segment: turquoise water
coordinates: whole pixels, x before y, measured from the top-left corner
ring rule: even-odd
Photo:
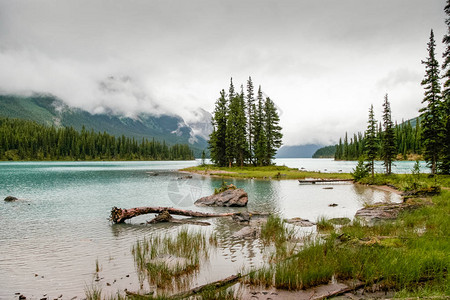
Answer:
[[[211,194],[221,183],[220,179],[195,176],[191,179],[184,179],[177,169],[199,164],[195,161],[177,162],[40,162],[0,163],[0,200],[11,194],[21,200],[12,203],[0,202],[0,299],[14,299],[16,293],[22,293],[29,299],[39,299],[46,295],[54,299],[62,294],[64,299],[83,296],[85,287],[93,283],[96,259],[101,267],[99,283],[105,292],[113,293],[124,289],[135,290],[139,288],[130,249],[135,241],[156,232],[171,232],[177,228],[171,225],[142,225],[151,216],[143,216],[133,219],[127,224],[113,225],[107,220],[111,207],[166,206],[211,212],[240,211],[248,208],[197,208],[192,204],[197,198]],[[400,201],[398,195],[350,184],[335,184],[332,189],[323,189],[324,185],[300,185],[295,181],[227,180],[248,191],[249,197],[248,210],[279,213],[286,217],[301,217],[315,221],[319,216],[334,217],[352,217],[356,211],[366,203],[382,201]],[[241,267],[261,263],[261,255],[254,249],[260,246],[254,241],[235,241],[229,238],[240,227],[224,219],[209,219],[213,225],[203,230],[219,232],[222,237],[220,251],[211,257],[210,265],[204,267],[193,284],[200,284],[236,273]],[[307,165],[311,160],[283,160],[286,165]],[[328,207],[329,203],[337,203],[338,207]],[[320,160],[321,167],[324,160]]]

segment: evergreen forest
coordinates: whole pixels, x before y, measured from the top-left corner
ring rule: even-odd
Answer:
[[[228,94],[223,89],[220,93],[220,97],[216,101],[212,119],[213,131],[210,136],[209,147],[212,162],[218,166],[242,166],[246,165],[263,166],[271,165],[277,150],[281,145],[282,141],[282,136],[279,115],[275,104],[269,97],[265,97],[260,85],[255,97],[254,86],[250,76],[246,86],[246,94],[244,94],[244,88],[242,84],[240,92],[236,92],[231,78]]]
[[[189,160],[194,159],[193,151],[185,144],[168,145],[163,141],[143,139],[139,141],[133,138],[129,138],[124,136],[116,137],[105,132],[101,133],[87,130],[83,127],[80,133],[71,127],[64,127],[58,128],[51,126],[42,125],[32,121],[4,118],[0,118],[0,160],[118,160]]]
[[[418,118],[394,125],[395,138],[396,160],[406,160],[412,158],[417,158],[421,153],[421,128],[419,118]],[[362,132],[357,132],[350,138],[346,132],[344,138],[340,138],[339,143],[334,146],[328,146],[327,153],[329,157],[333,157],[337,160],[357,160],[365,154],[365,138]],[[376,140],[378,144],[376,158],[381,160],[382,156],[381,144],[383,133],[381,123],[378,123],[376,129]],[[317,154],[320,154],[319,149]]]

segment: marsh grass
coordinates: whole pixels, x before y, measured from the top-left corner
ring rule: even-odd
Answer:
[[[217,235],[212,235],[207,238],[206,234],[199,232],[194,232],[183,228],[174,235],[166,234],[165,236],[157,235],[136,242],[131,251],[133,255],[139,279],[142,285],[143,280],[147,279],[150,284],[163,289],[170,288],[174,286],[178,288],[185,286],[189,284],[189,280],[188,276],[198,271],[201,261],[208,258],[210,246],[217,247]]]
[[[334,229],[334,226],[332,222],[330,221],[325,217],[324,216],[320,216],[317,220],[316,222],[317,230],[320,231],[330,231]]]
[[[296,237],[296,232],[293,226],[289,226],[283,219],[278,216],[274,215],[270,215],[265,223],[261,227],[261,233],[260,237],[262,242],[264,246],[274,245],[275,249],[275,253],[272,254],[270,260],[273,261],[277,261],[291,255],[295,249],[296,244],[294,241],[295,235]]]
[[[368,287],[375,282],[382,289],[399,291],[399,295],[417,296],[438,295],[450,295],[449,281],[450,259],[450,191],[443,191],[441,195],[433,197],[434,206],[426,206],[411,212],[405,212],[395,221],[383,223],[372,227],[364,226],[356,220],[333,231],[326,238],[313,240],[300,251],[289,258],[250,272],[246,279],[248,283],[256,285],[271,286],[282,289],[295,290],[303,289],[330,282],[333,277],[338,280],[357,279],[366,283]]]
[[[86,285],[84,291],[85,289],[85,294],[86,300],[99,300],[103,299],[101,297],[102,291],[101,287],[97,286],[98,285],[91,284],[90,286]]]

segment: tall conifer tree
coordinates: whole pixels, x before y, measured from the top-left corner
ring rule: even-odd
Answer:
[[[369,110],[369,112],[368,127],[365,133],[365,147],[367,158],[369,162],[369,169],[371,173],[372,177],[374,177],[374,160],[376,159],[378,151],[377,130],[377,122],[374,117],[373,106],[372,104]]]
[[[234,162],[235,158],[236,140],[236,127],[237,119],[236,121],[237,113],[237,109],[236,104],[234,87],[233,82],[231,77],[228,98],[228,106],[226,130],[226,154],[228,166],[231,167]]]
[[[391,111],[390,104],[388,98],[388,94],[386,94],[383,105],[383,125],[384,133],[382,136],[382,156],[384,163],[386,174],[391,174],[392,161],[393,161],[397,153],[395,136],[394,125],[391,118]]]
[[[210,136],[210,142],[211,160],[216,164],[220,166],[227,166],[226,142],[227,108],[227,101],[224,90],[221,90],[219,99],[216,102],[215,108],[212,119],[213,131]]]
[[[267,148],[265,154],[266,155],[265,160],[265,165],[270,165],[276,153],[277,149],[281,146],[282,142],[282,136],[283,136],[281,132],[282,128],[279,124],[280,120],[279,115],[275,106],[274,102],[268,97],[267,97],[264,104],[264,112],[265,122],[264,120],[266,131],[266,139],[267,141],[266,146]]]
[[[447,33],[448,34],[444,35],[443,42],[446,47],[443,55],[444,61],[442,67],[444,71],[443,77],[444,81],[442,94],[443,98],[443,102],[444,118],[443,122],[445,126],[443,142],[442,156],[440,166],[440,171],[444,174],[450,174],[450,0],[448,0],[444,10],[447,15],[445,22],[447,26]]]
[[[425,77],[421,83],[424,87],[425,91],[425,96],[422,101],[426,106],[420,109],[422,120],[422,144],[424,149],[423,154],[426,161],[431,169],[431,174],[436,174],[438,161],[442,152],[444,128],[442,113],[441,91],[439,79],[439,64],[436,59],[435,50],[435,43],[433,30],[431,30],[429,43],[427,44],[428,56],[427,60],[422,62],[426,67],[426,72]]]
[[[250,76],[247,82],[247,98],[246,96],[247,104],[246,102],[247,108],[247,134],[249,149],[248,149],[250,161],[252,164],[253,160],[253,156],[254,152],[253,146],[254,147],[253,143],[254,137],[254,123],[255,107],[254,90],[253,83],[251,78]]]
[[[267,144],[265,128],[264,108],[262,91],[260,85],[259,87],[257,97],[257,103],[254,120],[254,149],[255,163],[260,166],[264,165],[265,163]]]

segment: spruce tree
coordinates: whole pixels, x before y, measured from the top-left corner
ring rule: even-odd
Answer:
[[[279,115],[275,106],[274,102],[268,97],[267,97],[264,104],[264,109],[266,137],[267,142],[266,145],[267,149],[266,150],[265,165],[270,165],[278,149],[282,144],[282,136],[283,136],[281,132],[282,128],[279,124],[280,120]]]
[[[220,91],[220,96],[216,102],[215,108],[212,119],[213,131],[210,136],[210,145],[211,159],[216,165],[221,166],[227,166],[226,141],[227,113],[227,101],[224,90]]]
[[[261,89],[261,86],[259,86],[257,97],[257,104],[255,114],[253,128],[254,126],[254,151],[255,163],[260,166],[265,165],[265,159],[267,156],[266,152],[267,148],[267,142],[266,138],[265,125],[263,97]]]
[[[440,166],[440,172],[444,174],[450,174],[450,0],[448,0],[444,10],[447,15],[445,22],[447,26],[447,34],[443,38],[443,42],[446,47],[443,55],[444,61],[442,67],[444,73],[443,77],[444,81],[442,94],[443,98],[443,104],[444,118],[443,122],[445,126],[444,129],[444,134],[442,152],[442,156]]]
[[[236,122],[237,112],[234,88],[233,82],[231,77],[228,98],[228,107],[227,116],[228,114],[226,129],[226,154],[228,166],[231,167],[234,162],[235,158],[236,140]]]
[[[391,174],[391,170],[392,162],[397,154],[396,147],[395,133],[394,129],[394,125],[391,118],[391,111],[390,104],[388,98],[388,94],[386,94],[383,105],[383,123],[384,133],[382,136],[382,157],[387,175]]]
[[[433,30],[431,30],[429,43],[427,44],[428,56],[427,60],[421,62],[425,65],[426,71],[425,77],[421,83],[424,87],[425,91],[425,98],[421,101],[427,105],[420,109],[422,121],[422,135],[423,155],[428,164],[431,169],[431,174],[436,174],[438,161],[442,152],[444,129],[442,110],[441,92],[439,80],[439,65],[435,55],[435,43]]]
[[[255,115],[255,107],[254,90],[253,83],[251,78],[250,76],[247,82],[247,98],[246,96],[247,104],[246,102],[247,110],[247,136],[249,148],[248,150],[249,154],[249,158],[251,163],[253,162],[253,154],[254,148],[253,150],[254,130],[254,124],[253,126]]]
[[[241,93],[235,97],[236,105],[236,123],[235,150],[235,155],[237,163],[242,167],[249,155],[248,152],[248,143],[246,133],[247,124],[247,120],[245,111],[246,107],[245,102],[245,98],[243,90],[243,86],[241,86]]]
[[[372,104],[369,110],[369,116],[367,129],[365,133],[365,145],[366,155],[369,162],[368,168],[371,173],[373,179],[374,175],[374,160],[376,159],[378,151],[377,130],[377,122],[374,117],[373,106]]]

